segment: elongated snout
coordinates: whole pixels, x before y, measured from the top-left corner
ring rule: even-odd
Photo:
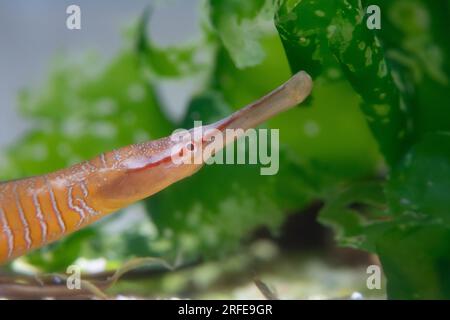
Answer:
[[[301,103],[310,95],[313,86],[313,82],[309,74],[304,71],[300,71],[279,87],[253,103],[234,113],[228,117],[205,127],[205,140],[209,141],[208,129],[215,129],[210,131],[212,135],[216,129],[224,133],[227,130],[235,130],[244,131],[251,128],[254,128],[276,115],[285,111]],[[226,140],[225,144],[231,143],[234,139],[231,141]]]

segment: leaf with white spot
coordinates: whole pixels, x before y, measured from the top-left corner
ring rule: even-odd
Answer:
[[[450,228],[450,199],[449,195],[450,189],[450,133],[436,133],[426,135],[405,156],[402,162],[394,170],[391,175],[388,186],[387,191],[392,212],[399,216],[403,215],[411,217],[411,220],[430,219],[441,225]]]
[[[261,43],[261,38],[265,33],[274,31],[272,23],[273,19],[274,7],[273,0],[248,0],[244,1],[238,0],[209,0],[211,21],[223,45],[227,50],[235,64],[239,68],[244,68],[254,66],[260,64],[266,56],[265,52]]]
[[[316,1],[306,0],[304,1],[282,1],[276,16],[276,24],[288,56],[293,72],[304,69],[316,77],[328,68],[334,68],[337,60],[347,79],[356,91],[363,99],[362,110],[371,129],[386,159],[391,164],[398,160],[410,144],[412,129],[408,122],[411,118],[410,111],[405,108],[405,99],[401,95],[394,82],[380,42],[373,32],[366,27],[365,13],[360,0],[337,1],[333,0],[322,0]]]

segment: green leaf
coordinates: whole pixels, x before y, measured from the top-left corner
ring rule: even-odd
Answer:
[[[275,16],[275,23],[287,55],[292,72],[303,70],[307,71],[314,79],[324,72],[327,67],[337,65],[330,51],[328,43],[328,28],[332,18],[336,15],[337,7],[336,1],[324,0],[314,1],[308,0],[304,1],[296,0],[281,0]]]
[[[450,299],[450,278],[447,276],[450,269],[450,229],[437,225],[419,225],[415,226],[399,225],[388,231],[380,240],[377,245],[377,250],[387,278],[387,291],[389,299]]]
[[[449,195],[450,189],[450,133],[437,133],[433,134],[428,134],[416,145],[408,152],[403,160],[399,165],[392,173],[387,188],[387,192],[391,209],[394,214],[399,215],[411,216],[411,218],[430,218],[435,219],[437,223],[450,227],[450,199]]]
[[[446,94],[450,91],[450,66],[447,62],[450,56],[450,45],[447,32],[450,28],[448,1],[444,0],[429,1],[423,0],[400,0],[396,1],[382,0],[369,1],[365,0],[364,5],[375,4],[381,7],[383,28],[377,32],[382,41],[386,52],[386,57],[390,64],[395,67],[399,88],[411,98],[409,102],[413,110],[416,136],[420,136],[429,132],[450,130],[450,117],[442,117],[450,103],[450,95]]]
[[[448,270],[450,270],[450,200],[448,196],[450,189],[450,133],[435,133],[425,135],[405,156],[403,160],[393,171],[388,183],[386,190],[391,212],[394,216],[394,223],[390,231],[379,237],[377,248],[388,279],[388,293],[391,298],[400,299],[448,299],[450,295],[450,283],[448,279]]]
[[[258,65],[265,57],[265,53],[260,43],[261,36],[268,32],[273,31],[272,21],[274,10],[273,0],[249,0],[245,1],[235,0],[209,0],[210,12],[210,16],[212,24],[216,30],[221,41],[227,50],[238,68],[243,68]]]
[[[276,16],[276,25],[285,48],[293,71],[304,69],[316,77],[325,71],[335,67],[337,60],[347,79],[363,100],[361,108],[372,131],[387,161],[391,164],[398,160],[410,144],[412,129],[412,124],[405,101],[395,85],[380,42],[373,32],[366,27],[363,9],[360,0],[353,0],[344,2],[324,0],[318,1],[308,0],[304,1],[282,1]]]
[[[395,85],[381,44],[375,33],[367,28],[363,10],[360,0],[348,1],[348,5],[340,5],[336,17],[333,18],[329,28],[333,30],[330,34],[330,46],[333,53],[341,65],[348,79],[357,92],[363,97],[362,109],[387,161],[392,164],[399,160],[410,145],[413,127],[410,107]]]
[[[359,99],[350,86],[344,81],[335,78],[335,72],[339,73],[338,69],[330,69],[330,77],[324,75],[315,81],[312,98],[307,105],[303,104],[299,107],[279,115],[267,123],[270,128],[280,129],[280,139],[282,143],[287,145],[296,156],[317,169],[316,176],[317,181],[325,180],[330,184],[338,178],[338,180],[370,175],[381,158],[377,150],[376,142],[373,138],[359,109]],[[290,77],[290,70],[287,62],[283,55],[283,48],[279,38],[274,36],[267,36],[260,39],[267,56],[261,64],[244,69],[237,68],[225,50],[219,50],[214,79],[214,88],[222,92],[227,103],[235,109],[239,108],[257,99],[266,94]]]
[[[389,225],[384,222],[391,219],[387,210],[385,196],[383,192],[383,184],[377,181],[355,183],[339,191],[334,193],[329,197],[320,213],[319,218],[320,222],[333,228],[339,245],[375,252],[375,243],[379,236]]]
[[[318,217],[321,222],[334,228],[340,245],[376,252],[380,257],[388,282],[388,290],[389,298],[398,299],[447,299],[450,295],[450,285],[447,274],[450,269],[450,216],[449,212],[450,202],[448,195],[450,191],[450,133],[435,133],[427,135],[405,155],[404,159],[395,167],[387,184],[378,182],[356,184],[331,196]],[[384,186],[386,199],[381,191]],[[387,203],[389,210],[385,211]]]

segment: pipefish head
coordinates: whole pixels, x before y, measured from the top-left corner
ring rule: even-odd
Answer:
[[[116,169],[111,171],[111,180],[102,187],[103,196],[108,198],[112,210],[147,197],[165,188],[175,182],[184,179],[199,170],[212,155],[244,134],[247,129],[254,128],[275,115],[299,104],[310,94],[312,87],[312,81],[309,75],[303,71],[298,73],[281,86],[255,102],[236,112],[228,117],[210,125],[196,127],[190,130],[178,130],[168,137],[127,147],[120,150],[124,159]]]

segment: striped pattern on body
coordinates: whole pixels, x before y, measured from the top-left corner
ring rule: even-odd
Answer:
[[[21,255],[33,249],[43,246],[96,220],[102,216],[101,209],[93,205],[90,200],[89,176],[98,170],[96,163],[100,158],[51,174],[13,181],[0,184],[0,262],[8,260]],[[106,156],[102,155],[100,160],[104,170],[106,163]]]
[[[175,169],[171,164],[170,149],[174,144],[169,137],[128,146],[100,155],[93,159],[53,173],[29,178],[0,183],[0,264],[57,240],[117,210],[155,193],[189,174],[192,169],[180,166]]]

